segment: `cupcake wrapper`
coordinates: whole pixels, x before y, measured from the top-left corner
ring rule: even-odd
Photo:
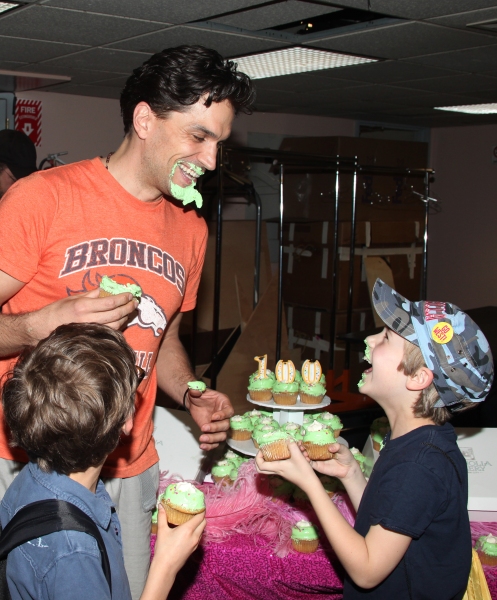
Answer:
[[[279,405],[295,405],[297,401],[297,393],[273,393],[273,398],[275,403]]]
[[[282,460],[290,458],[290,452],[286,440],[278,440],[278,441],[260,446],[265,461],[273,461]]]
[[[165,509],[168,521],[168,523],[175,525],[180,525],[188,521],[198,513],[194,512],[186,512],[178,510],[170,504],[164,501],[160,501]],[[202,510],[198,512],[203,512]]]
[[[114,295],[100,288],[99,291],[99,297],[106,297]]]
[[[373,440],[373,449],[379,452],[381,448],[380,443],[377,442]]]
[[[311,460],[328,460],[333,458],[333,454],[329,452],[329,444],[323,445],[317,445],[313,443],[309,442],[302,442]]]
[[[318,547],[319,541],[317,540],[300,540],[292,539],[292,546],[295,551],[302,553],[312,553],[316,551]]]
[[[223,485],[231,485],[234,481],[228,476],[221,477],[210,474],[214,482],[219,483]]]
[[[152,523],[151,526],[151,535],[155,535],[157,534],[158,524],[156,523]]]
[[[335,429],[337,430],[333,430],[334,434],[334,437],[337,438],[340,436],[342,429]]]
[[[477,550],[477,553],[480,559],[480,562],[485,565],[490,566],[497,566],[497,556],[491,556],[486,554],[481,550]]]
[[[242,441],[250,440],[252,436],[252,432],[249,430],[242,430],[244,429],[238,430],[230,429],[230,435],[231,439],[235,440]]]
[[[302,403],[307,404],[313,405],[320,404],[324,396],[325,395],[315,396],[314,396],[300,392],[300,399]]]
[[[273,395],[270,389],[268,390],[249,390],[249,395],[252,400],[260,402],[268,402],[272,399]]]
[[[255,448],[258,449],[259,449],[259,444],[253,437],[252,440]]]

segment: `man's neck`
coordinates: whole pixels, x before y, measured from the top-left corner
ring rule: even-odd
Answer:
[[[87,488],[93,493],[96,493],[96,489],[101,470],[102,470],[103,463],[96,467],[91,467],[84,471],[72,473],[68,475],[68,477]]]

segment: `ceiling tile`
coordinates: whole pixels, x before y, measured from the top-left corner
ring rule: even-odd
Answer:
[[[139,37],[134,39],[115,43],[110,45],[112,47],[143,52],[152,54],[158,52],[167,47],[171,47],[183,44],[199,44],[216,50],[226,57],[235,56],[281,47],[283,43],[275,40],[236,35],[203,28],[180,26]]]
[[[102,14],[122,16],[139,19],[178,24],[205,19],[228,12],[259,4],[264,0],[210,0],[202,2],[194,0],[70,0],[49,0],[46,5],[82,10]]]
[[[340,9],[332,9],[331,7],[294,0],[286,0],[282,2],[249,9],[222,17],[214,19],[215,23],[220,23],[248,30],[259,30],[266,29],[280,25],[302,20],[329,13]]]
[[[45,40],[67,43],[76,43],[84,45],[98,45],[160,29],[163,25],[151,22],[134,20],[126,18],[97,15],[91,13],[40,6],[30,6],[28,9],[10,14],[8,12],[0,21],[0,35],[32,39]]]
[[[442,68],[457,68],[460,72],[477,73],[483,73],[487,71],[497,70],[497,39],[492,46],[488,47],[473,48],[464,50],[449,52],[444,52],[436,54],[421,56],[411,59],[411,62],[418,64],[424,64],[431,67]]]
[[[149,58],[149,54],[143,54],[139,53],[107,48],[95,48],[74,54],[65,56],[42,63],[47,73],[52,65],[57,68],[67,69],[69,73],[71,68],[86,70],[93,70],[96,64],[101,69],[109,73],[126,74],[130,75],[133,69],[139,66]]]
[[[368,29],[363,29],[344,35],[336,35],[327,39],[313,42],[313,46],[350,53],[380,58],[389,58],[393,59],[406,58],[427,54],[433,54],[439,52],[490,45],[496,42],[494,37],[475,33],[458,31],[423,23],[410,22]]]
[[[419,20],[444,15],[452,14],[467,11],[469,7],[474,10],[495,6],[495,0],[417,0],[413,1],[403,0],[339,0],[340,6],[355,8],[365,10],[369,8],[375,12],[387,15]],[[333,4],[333,0],[323,0],[329,3]]]
[[[334,79],[322,77],[317,74],[313,75],[305,74],[290,75],[263,79],[253,81],[257,90],[269,89],[270,90],[279,90],[295,92],[318,91],[322,90],[354,88],[365,84],[354,81],[350,81],[338,79]]]
[[[497,78],[488,77],[471,74],[463,74],[459,75],[398,83],[392,83],[391,85],[397,85],[406,88],[437,92],[456,93],[463,93],[468,90],[472,92],[487,91],[493,91],[497,95]]]
[[[474,30],[466,27],[470,24],[484,21],[497,19],[497,6],[491,6],[493,7],[479,10],[473,10],[429,19],[429,22],[450,27],[466,29],[470,31]]]
[[[72,53],[85,48],[84,45],[66,44],[24,39],[4,36],[0,35],[0,54],[2,60],[19,61],[26,63],[37,62]]]

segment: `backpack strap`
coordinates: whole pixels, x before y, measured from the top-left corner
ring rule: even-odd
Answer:
[[[6,558],[9,552],[15,548],[31,540],[56,532],[64,530],[71,530],[83,532],[92,536],[96,541],[101,554],[102,568],[112,596],[111,574],[108,556],[101,534],[93,519],[72,503],[54,499],[36,501],[27,505],[17,512],[2,532],[0,538],[0,559]]]

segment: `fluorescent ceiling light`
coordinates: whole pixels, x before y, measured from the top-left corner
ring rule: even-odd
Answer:
[[[437,107],[433,107],[437,110],[440,110],[458,112],[472,114],[493,114],[497,113],[497,103],[488,103],[484,104],[476,104],[453,106]]]
[[[293,47],[233,59],[238,65],[239,70],[245,73],[253,79],[258,79],[341,67],[374,62],[378,60],[368,58],[303,47]]]
[[[0,13],[2,13],[10,10],[14,8],[16,8],[20,6],[18,3],[6,2],[0,2]]]

